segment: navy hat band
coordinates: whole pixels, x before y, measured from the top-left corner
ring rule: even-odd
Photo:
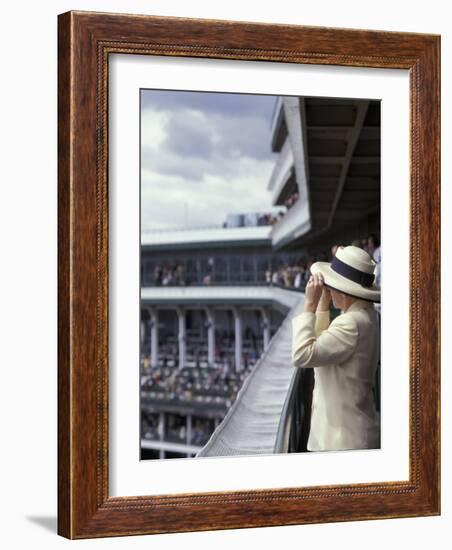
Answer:
[[[367,273],[353,267],[343,262],[335,256],[332,260],[331,265],[331,269],[337,273],[356,283],[360,284],[362,286],[367,288],[373,286],[375,275]]]

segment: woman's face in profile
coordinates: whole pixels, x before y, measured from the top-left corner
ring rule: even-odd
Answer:
[[[341,310],[345,309],[344,298],[346,297],[341,293],[333,289],[330,289],[333,304],[336,309],[341,309]]]

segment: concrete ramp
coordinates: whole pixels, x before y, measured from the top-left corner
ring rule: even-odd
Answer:
[[[197,453],[195,457],[270,454],[274,452],[275,443],[282,412],[295,370],[292,364],[291,348],[292,344],[292,318],[302,311],[304,303],[304,294],[301,294],[296,302],[271,340],[267,349],[261,357],[239,391],[236,399],[223,420],[218,426],[204,447]]]

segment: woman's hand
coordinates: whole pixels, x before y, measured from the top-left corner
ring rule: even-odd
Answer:
[[[308,281],[305,292],[305,300],[304,311],[315,313],[324,289],[323,275],[319,273],[312,275]]]

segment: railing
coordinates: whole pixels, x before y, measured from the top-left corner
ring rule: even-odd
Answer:
[[[246,229],[252,227],[268,226],[271,223],[259,223],[259,220],[255,223],[248,223],[251,218],[247,218],[247,223],[243,225],[233,225],[219,224],[221,223],[214,224],[182,226],[177,226],[169,228],[156,228],[145,230],[143,234],[156,234],[177,232],[184,231],[192,231],[216,229],[232,230],[233,229]],[[270,215],[275,212],[275,207],[273,206],[266,210],[246,213],[238,215],[245,216],[255,215],[263,217]]]
[[[308,232],[311,227],[309,208],[308,202],[299,198],[279,221],[272,227],[271,234],[272,242],[274,246],[279,244],[286,240],[290,240],[303,235]]]
[[[204,229],[228,229],[228,227],[224,227],[220,224],[207,224],[209,225],[189,226],[182,226],[167,228],[157,228],[149,229],[144,231],[145,234],[150,233],[148,234],[155,233],[164,233],[171,232],[186,231]]]
[[[291,327],[291,320],[302,308],[305,299],[300,298],[293,306],[271,339],[269,345],[241,387],[233,404],[222,421],[218,426],[207,444],[197,456],[229,456],[243,454],[268,454],[274,452],[276,436],[283,408],[295,369],[291,366],[290,357]]]
[[[142,286],[147,287],[160,287],[164,288],[169,287],[207,287],[212,286],[225,287],[262,286],[280,288],[293,291],[304,292],[306,284],[304,281],[300,287],[288,286],[282,284],[272,283],[268,283],[264,281],[219,281],[212,279],[210,283],[207,284],[200,281],[190,281],[183,284],[172,283],[164,285],[160,283],[158,284],[146,278],[142,279]]]
[[[279,113],[282,107],[282,100],[281,96],[278,96],[275,102],[272,114],[271,121],[271,134],[273,135],[275,131],[276,123],[279,116]]]
[[[288,179],[292,169],[294,161],[293,155],[289,140],[286,139],[276,162],[267,187],[268,190],[273,190],[273,197],[274,201],[278,198],[285,183]]]
[[[274,452],[279,453],[302,452],[307,450],[307,441],[309,433],[310,415],[311,397],[313,374],[311,369],[294,368],[294,372],[293,376],[282,412],[275,442]]]

